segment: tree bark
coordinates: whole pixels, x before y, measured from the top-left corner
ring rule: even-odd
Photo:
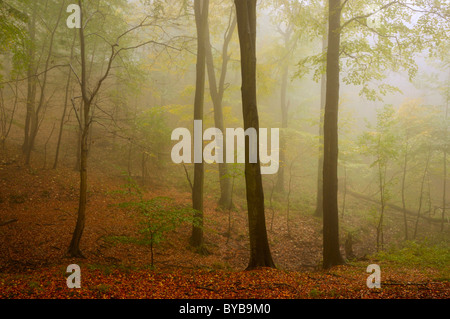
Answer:
[[[253,128],[258,132],[259,126],[256,91],[256,0],[235,0],[240,47],[242,86],[241,90],[242,96],[242,104],[244,124],[244,129]],[[245,170],[246,192],[248,211],[248,219],[250,242],[250,260],[247,269],[252,269],[260,267],[275,267],[270,250],[267,236],[264,206],[264,198],[259,157],[258,153],[256,163],[249,163],[249,141],[246,137],[245,151],[246,155]]]
[[[323,267],[326,269],[332,266],[344,263],[340,250],[339,241],[338,208],[338,178],[337,174],[338,162],[338,116],[339,94],[340,71],[339,64],[340,42],[340,29],[341,7],[340,0],[329,0],[329,26],[328,37],[327,70],[326,99],[324,117],[324,153],[323,176]]]

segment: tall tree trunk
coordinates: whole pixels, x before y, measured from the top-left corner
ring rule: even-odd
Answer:
[[[443,165],[443,201],[441,227],[441,232],[445,231],[444,230],[444,225],[446,209],[446,195],[447,173],[447,156],[448,146],[444,144]],[[447,95],[446,107],[445,112],[445,134],[444,136],[446,142],[447,140],[448,128],[447,123],[448,125],[448,113],[450,96]]]
[[[380,245],[383,250],[384,241],[383,240],[383,229],[384,215],[386,204],[385,190],[386,184],[386,177],[387,165],[385,162],[383,167],[383,164],[380,158],[378,159],[378,173],[379,183],[380,201],[381,207],[380,212],[380,216],[379,221],[377,226],[376,239],[377,251],[379,251]],[[380,138],[378,141],[378,148],[380,148]]]
[[[405,235],[404,239],[408,241],[408,228],[406,212],[405,188],[406,184],[406,179],[408,160],[408,137],[406,137],[406,143],[404,153],[403,171],[402,180],[401,192],[402,202],[403,211],[404,223],[404,227]]]
[[[422,207],[423,197],[424,186],[426,177],[427,177],[428,173],[429,164],[431,156],[431,149],[428,150],[428,151],[426,163],[421,183],[420,193],[419,200],[419,205],[417,215],[417,219],[416,219],[413,237],[415,240],[418,232],[418,224],[420,219]]]
[[[194,105],[194,120],[203,120],[204,92],[205,85],[206,55],[206,36],[209,5],[209,0],[194,0],[194,7],[197,32],[197,53],[196,76],[196,85]],[[193,209],[195,210],[194,218],[196,219],[192,229],[192,234],[190,240],[191,245],[195,247],[202,247],[204,239],[203,236],[203,195],[204,173],[204,168],[203,159],[201,158],[194,162],[194,180],[192,194]]]
[[[34,113],[35,106],[36,90],[37,81],[36,80],[36,58],[35,56],[36,52],[35,47],[36,29],[37,7],[38,2],[34,0],[33,5],[32,13],[28,23],[28,27],[29,41],[28,45],[27,54],[29,59],[27,69],[27,92],[26,107],[27,105],[24,132],[24,141],[22,147],[23,154],[26,155],[28,151],[29,145],[30,126],[32,114]]]
[[[80,242],[85,226],[87,194],[87,163],[89,130],[91,122],[90,115],[90,110],[92,99],[93,98],[88,96],[86,70],[86,56],[83,19],[83,8],[81,11],[81,28],[79,29],[81,64],[81,85],[83,116],[80,116],[81,125],[80,126],[81,133],[80,146],[80,184],[79,203],[76,226],[73,235],[68,251],[69,256],[74,257],[84,257],[80,249]],[[78,5],[82,8],[82,1],[78,0]]]
[[[228,54],[228,47],[234,31],[236,27],[236,17],[234,16],[228,27],[224,37],[224,41],[222,49],[222,61],[221,72],[218,87],[217,85],[212,51],[212,47],[210,42],[209,25],[207,25],[206,36],[206,62],[210,93],[214,109],[214,117],[215,127],[221,130],[221,132],[225,132],[223,116],[222,104],[225,87],[225,81],[228,64],[230,57]],[[219,163],[219,175],[221,195],[218,203],[219,206],[227,209],[233,205],[231,200],[232,194],[232,182],[228,172],[228,164],[224,161],[223,163]],[[223,144],[223,154],[226,154],[226,141],[224,135]]]
[[[339,65],[340,43],[340,30],[341,8],[340,0],[329,0],[329,27],[328,36],[327,69],[326,98],[324,117],[324,153],[323,176],[323,267],[326,269],[334,265],[338,265],[344,263],[340,250],[339,239],[338,211],[338,179],[337,175],[338,161],[338,116],[340,71]]]
[[[259,128],[259,123],[257,106],[256,83],[256,0],[235,0],[240,47],[242,86],[241,90],[242,96],[242,104],[244,124],[244,129],[253,128],[258,132]],[[259,154],[256,155],[257,159],[256,163],[249,163],[249,141],[246,137],[245,151],[246,155],[245,169],[246,191],[248,214],[248,219],[250,242],[250,260],[247,269],[253,269],[259,267],[275,267],[270,250],[267,235],[264,206],[264,199]]]
[[[324,114],[326,98],[326,73],[323,73],[321,77],[320,103],[319,126],[319,155],[318,164],[317,185],[316,208],[314,216],[323,217],[323,163],[324,159],[323,156],[324,148],[323,150],[324,130]],[[328,41],[327,33],[324,33],[322,40],[322,52],[325,53],[327,49]]]
[[[279,192],[284,192],[285,188],[286,154],[286,142],[287,144],[286,130],[288,126],[288,119],[289,103],[287,100],[287,95],[289,72],[289,60],[296,45],[296,38],[293,46],[291,43],[291,37],[293,30],[291,23],[285,31],[279,30],[283,37],[285,56],[281,62],[282,64],[280,94],[281,125],[282,130],[281,131],[279,154],[279,167],[276,184],[276,190]]]
[[[282,70],[281,85],[280,97],[281,117],[281,124],[282,132],[280,140],[279,155],[279,168],[277,176],[276,189],[279,192],[284,192],[285,177],[286,157],[286,129],[288,126],[288,105],[286,99],[288,82],[289,66],[286,60]],[[285,39],[285,46],[287,49],[287,44],[289,39]]]

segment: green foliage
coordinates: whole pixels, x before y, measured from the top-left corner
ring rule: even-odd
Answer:
[[[433,1],[427,0],[414,1],[414,5],[410,5],[405,1],[373,0],[369,5],[366,1],[344,1],[341,19],[341,38],[340,59],[343,83],[361,86],[360,95],[370,100],[381,100],[381,97],[389,93],[399,92],[398,88],[384,81],[390,71],[407,70],[410,80],[416,76],[418,68],[415,58],[416,54],[422,52],[426,49],[431,56],[440,57],[445,56],[446,44],[444,39],[448,38],[449,22],[446,18],[446,1],[438,0]],[[296,76],[300,77],[310,71],[314,72],[314,80],[319,80],[324,71],[325,52],[321,52],[299,60]],[[320,33],[323,26],[315,24],[310,25]],[[375,19],[376,23],[370,23]]]
[[[140,244],[149,245],[152,253],[152,267],[153,265],[153,248],[164,240],[166,233],[175,229],[183,223],[190,223],[200,228],[200,220],[194,217],[194,209],[185,206],[177,205],[174,200],[168,197],[157,197],[150,199],[145,199],[142,191],[132,178],[128,178],[128,183],[123,187],[127,190],[121,192],[135,198],[119,204],[119,207],[130,210],[138,214],[141,220],[140,223],[142,227],[140,231],[142,238],[136,241],[121,237],[116,239],[121,241],[132,242],[136,242]]]
[[[429,267],[434,267],[442,269],[446,268],[448,269],[450,265],[450,246],[444,242],[436,243],[413,241],[406,241],[399,246],[394,246],[387,250],[377,253],[376,257],[382,260],[390,261],[402,265],[410,266],[411,265]]]
[[[375,158],[371,165],[372,166],[378,165],[384,169],[390,159],[396,158],[398,152],[397,145],[397,141],[395,129],[395,119],[394,117],[395,111],[392,105],[386,105],[381,109],[377,110],[377,123],[375,127],[369,125],[369,129],[373,129],[371,131],[363,133],[359,140],[359,144],[361,147],[361,151],[365,154],[374,156]]]

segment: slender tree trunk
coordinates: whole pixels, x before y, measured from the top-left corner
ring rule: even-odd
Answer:
[[[377,251],[381,250],[380,249],[380,244],[382,249],[383,249],[383,227],[384,213],[386,204],[385,191],[386,168],[386,164],[384,164],[384,175],[383,172],[382,162],[379,158],[378,163],[378,170],[379,184],[380,198],[381,208],[379,221],[377,227],[377,238],[376,236]]]
[[[281,81],[280,103],[281,111],[281,124],[282,132],[280,140],[279,157],[279,168],[277,176],[276,189],[279,192],[284,192],[285,177],[286,155],[286,129],[288,126],[288,105],[286,100],[288,81],[289,68],[286,60],[283,67]],[[287,47],[288,38],[285,42],[285,47]]]
[[[406,141],[404,157],[403,170],[402,181],[401,192],[402,202],[403,212],[404,222],[405,240],[408,240],[408,229],[406,213],[406,206],[405,193],[406,179],[408,160],[408,138]]]
[[[26,150],[26,154],[25,164],[27,165],[30,163],[31,155],[35,142],[39,127],[39,114],[44,106],[45,102],[45,91],[47,83],[47,78],[48,72],[44,72],[43,79],[41,83],[41,88],[40,93],[39,102],[35,110],[32,110],[30,121],[30,129],[28,139],[28,144]],[[61,19],[62,14],[65,4],[63,1],[58,15],[57,20],[53,29],[50,35],[50,41],[46,61],[44,66],[44,70],[48,70],[50,62],[51,57],[53,52],[53,47],[55,34]]]
[[[253,128],[258,132],[259,126],[256,91],[256,0],[235,0],[240,47],[242,86],[241,90],[242,96],[242,104],[244,124],[244,129]],[[249,141],[246,137],[245,153],[246,153],[245,172],[247,205],[248,209],[248,219],[250,242],[250,260],[247,269],[252,269],[260,267],[275,267],[270,250],[267,236],[264,205],[264,197],[259,157],[257,153],[257,163],[249,163]]]
[[[342,211],[341,216],[343,219],[345,212],[346,204],[347,186],[347,168],[344,163],[343,167],[344,169],[344,189],[343,196]]]
[[[6,112],[7,113],[4,101],[3,100],[3,95],[4,94],[0,93],[1,97],[1,101],[2,107],[1,105],[2,123],[2,130],[1,135],[2,133],[1,140],[2,145],[1,147],[4,152],[6,152],[6,140],[10,132],[14,118],[15,113],[17,108],[18,100],[18,78],[16,78],[14,90],[10,84],[11,89],[14,93],[14,97],[13,108],[11,112],[11,115],[8,121]]]
[[[334,265],[344,264],[344,261],[341,255],[339,241],[338,206],[338,179],[337,175],[338,159],[338,115],[339,95],[340,73],[339,63],[340,45],[340,30],[341,8],[340,0],[329,0],[329,21],[328,42],[327,65],[326,101],[324,113],[324,153],[323,176],[323,267],[326,269]]]
[[[225,81],[228,64],[230,57],[228,54],[228,47],[234,31],[236,27],[236,19],[234,16],[230,23],[227,32],[225,33],[222,51],[222,61],[221,72],[218,87],[217,85],[212,51],[212,47],[210,42],[209,25],[207,25],[206,38],[207,36],[206,45],[206,64],[208,73],[209,87],[214,109],[214,117],[215,127],[225,133],[225,130],[223,116],[222,104],[225,87]],[[231,198],[231,179],[228,173],[228,166],[226,162],[219,163],[219,175],[221,195],[218,203],[220,207],[227,208],[233,205]],[[223,142],[223,154],[226,154],[226,140],[224,135]]]
[[[69,97],[69,92],[71,80],[72,71],[69,68],[69,72],[66,85],[65,94],[65,98],[63,112],[60,122],[58,138],[56,149],[55,157],[53,167],[53,169],[56,169],[57,167],[62,136],[63,129],[64,125],[64,121],[66,114],[68,105]],[[76,32],[74,32],[74,35],[71,48],[70,59],[70,63],[72,62],[74,53],[74,49],[76,38]]]
[[[319,128],[319,155],[318,164],[317,185],[316,208],[314,215],[319,217],[323,217],[323,163],[324,159],[323,156],[324,148],[323,150],[324,130],[324,114],[326,98],[326,73],[323,73],[321,77],[320,103]],[[322,52],[324,53],[327,51],[328,39],[327,33],[324,33],[322,40]]]
[[[206,36],[209,5],[209,0],[194,0],[195,17],[197,29],[197,54],[196,77],[196,85],[194,107],[194,120],[203,120],[204,92],[205,85],[206,53]],[[191,245],[199,248],[203,246],[203,195],[204,173],[204,168],[203,159],[198,159],[201,161],[194,164],[194,180],[192,194],[193,207],[195,211],[194,217],[196,221],[192,229],[192,234],[190,240]]]
[[[418,225],[421,215],[422,205],[423,199],[423,195],[425,180],[428,174],[429,162],[430,162],[431,154],[432,153],[430,149],[428,151],[426,163],[421,183],[418,212],[417,213],[417,217],[414,230],[413,238],[416,239],[416,238],[418,231]]]
[[[90,113],[92,98],[88,96],[87,88],[86,65],[86,56],[83,20],[83,10],[81,9],[81,28],[79,29],[81,64],[81,84],[83,116],[80,116],[81,125],[80,126],[81,133],[80,148],[80,182],[79,203],[76,226],[73,235],[68,251],[69,256],[74,257],[84,257],[80,249],[80,242],[85,226],[87,194],[87,168],[88,146],[88,140],[90,124],[91,124]],[[82,9],[82,2],[79,0],[78,3]]]
[[[36,29],[37,7],[38,2],[34,0],[31,18],[29,19],[28,26],[29,41],[28,45],[27,54],[29,59],[28,63],[27,72],[27,96],[26,105],[27,105],[25,122],[24,131],[24,141],[22,147],[23,154],[25,155],[28,153],[29,145],[30,126],[31,118],[35,108],[36,90],[37,81],[36,80],[36,58],[35,56],[36,52],[35,48]]]
[[[441,232],[445,231],[444,230],[444,225],[446,209],[446,195],[447,173],[447,145],[444,146],[443,163],[443,198],[442,203],[443,201],[442,213]],[[446,107],[445,114],[445,141],[447,141],[448,128],[447,123],[448,125],[448,117],[449,101],[450,97],[448,95],[447,97]]]

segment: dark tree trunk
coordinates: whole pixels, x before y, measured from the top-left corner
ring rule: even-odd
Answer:
[[[196,85],[194,107],[194,120],[203,120],[204,92],[205,85],[206,55],[206,36],[209,5],[209,0],[194,0],[195,17],[197,29],[197,53],[196,76]],[[193,209],[195,209],[195,222],[192,229],[192,234],[190,240],[191,245],[195,247],[202,247],[204,239],[203,236],[203,195],[204,173],[204,168],[203,159],[199,163],[194,163],[194,178],[192,194]]]
[[[80,150],[80,183],[79,206],[77,216],[77,220],[76,225],[71,242],[69,247],[68,254],[73,257],[84,257],[80,249],[80,243],[84,228],[85,224],[86,209],[87,195],[87,166],[88,144],[88,133],[89,127],[85,125],[82,133]],[[89,108],[89,105],[86,106]]]
[[[339,63],[340,39],[340,29],[341,7],[340,0],[329,0],[329,22],[328,41],[327,64],[326,101],[325,107],[324,120],[324,153],[323,176],[323,267],[326,269],[334,265],[338,265],[344,263],[340,250],[339,239],[338,211],[338,179],[337,175],[338,161],[338,114],[340,74]]]
[[[256,91],[256,0],[235,0],[241,57],[242,95],[242,104],[244,124],[244,129],[253,128],[258,132],[259,126]],[[267,236],[264,206],[264,198],[261,173],[260,167],[259,156],[257,156],[257,163],[249,163],[249,141],[246,137],[245,154],[246,152],[245,172],[247,205],[248,207],[248,218],[250,242],[250,260],[247,269],[252,269],[260,267],[275,267],[270,250]]]
[[[79,119],[80,123],[81,138],[80,139],[80,183],[79,204],[76,225],[68,251],[68,255],[72,257],[83,257],[80,248],[80,242],[84,230],[86,213],[87,189],[87,168],[88,146],[88,142],[89,130],[91,122],[90,115],[90,109],[93,97],[88,96],[87,88],[86,65],[86,56],[83,20],[83,10],[81,9],[81,28],[79,29],[81,64],[81,89],[83,104],[82,103],[83,112]],[[82,8],[81,0],[79,0],[77,4]]]

